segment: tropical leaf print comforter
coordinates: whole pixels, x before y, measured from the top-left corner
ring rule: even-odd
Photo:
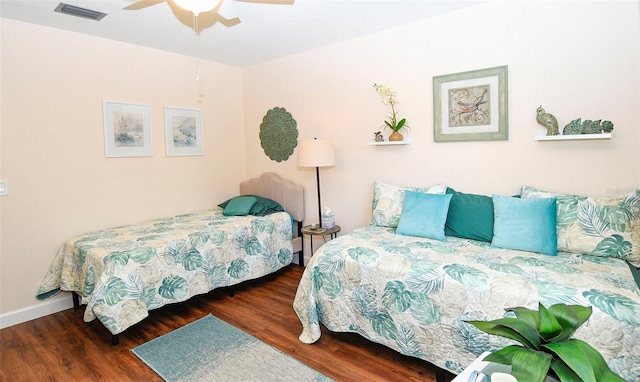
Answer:
[[[147,317],[149,311],[167,304],[187,300],[192,296],[205,293],[216,288],[232,285],[272,273],[292,262],[292,222],[289,214],[281,212],[262,217],[248,216],[226,217],[217,209],[161,219],[94,232],[70,239],[61,247],[37,293],[39,300],[56,294],[61,290],[79,292],[86,307],[84,318],[87,322],[97,317],[114,335]]]
[[[538,301],[547,306],[557,303],[577,304],[594,307],[591,319],[575,334],[601,352],[611,369],[628,381],[640,381],[640,292],[625,261],[618,259],[563,253],[553,256],[490,247],[489,243],[450,237],[444,242],[395,234],[392,228],[369,226],[328,242],[315,253],[303,274],[294,302],[294,307],[303,327],[300,341],[313,344],[320,336],[320,322],[331,331],[356,332],[374,342],[383,344],[407,355],[418,357],[457,374],[483,352],[497,350],[506,345],[506,340],[480,332],[463,320],[489,320],[503,317],[505,308],[521,306],[537,309]]]

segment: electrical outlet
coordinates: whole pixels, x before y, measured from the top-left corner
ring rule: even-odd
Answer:
[[[0,180],[0,196],[8,195],[8,181],[6,180]]]

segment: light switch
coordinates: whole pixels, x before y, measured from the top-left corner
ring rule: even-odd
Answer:
[[[6,180],[0,180],[0,196],[8,195],[8,181]]]

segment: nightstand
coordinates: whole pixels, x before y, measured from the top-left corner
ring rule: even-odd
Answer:
[[[473,380],[474,371],[482,371],[485,373],[490,375],[494,372],[506,373],[509,374],[511,370],[511,366],[484,361],[482,360],[491,352],[484,352],[457,376],[450,382],[484,381],[487,380],[486,376],[480,376]],[[559,382],[554,377],[547,376],[544,382]],[[495,378],[490,379],[495,381]]]
[[[327,241],[325,236],[329,236],[329,240],[335,239],[340,231],[341,227],[336,225],[333,227],[328,229],[320,228],[312,228],[310,224],[301,229],[302,234],[305,234],[310,236],[311,255],[313,256],[314,252],[313,247],[313,236],[322,236],[325,242]]]

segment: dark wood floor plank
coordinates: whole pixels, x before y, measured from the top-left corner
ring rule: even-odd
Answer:
[[[150,312],[150,317],[121,333],[120,346],[111,346],[111,333],[96,320],[86,324],[83,320],[83,309],[76,311],[71,309],[1,330],[0,335],[0,381],[162,381],[159,377],[129,350],[134,347],[194,321],[210,313],[297,359],[337,381],[435,381],[435,374],[430,364],[416,358],[404,356],[386,347],[372,343],[357,334],[349,333],[333,333],[322,327],[322,337],[315,344],[307,345],[297,340],[302,328],[292,306],[298,283],[302,275],[303,268],[292,265],[273,275],[234,287],[234,297],[229,296],[230,288],[223,288],[201,296],[197,296],[184,303],[174,304]]]

